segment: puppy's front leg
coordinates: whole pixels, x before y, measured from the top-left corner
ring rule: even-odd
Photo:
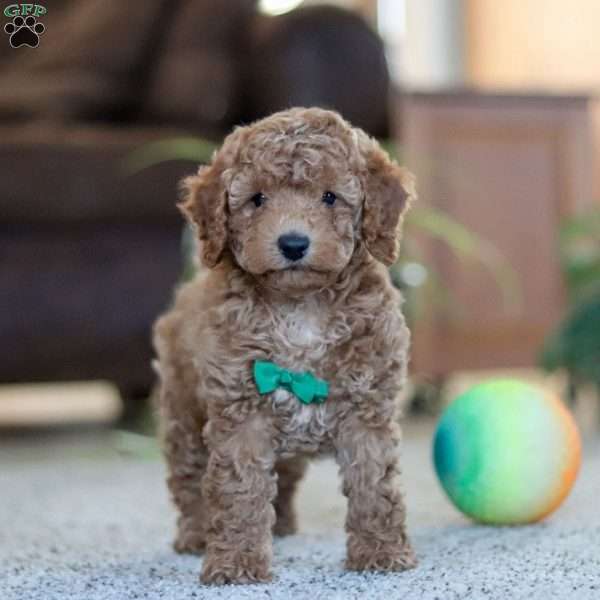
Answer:
[[[261,582],[269,581],[272,552],[272,531],[275,515],[272,503],[276,493],[276,480],[273,470],[275,460],[271,433],[267,420],[256,414],[242,423],[223,422],[209,423],[207,439],[210,447],[209,463],[203,481],[203,490],[210,512],[206,552],[201,578],[203,582],[216,584]]]
[[[396,479],[398,468],[397,448],[399,439],[399,427],[396,423],[372,424],[365,423],[359,416],[349,416],[340,426],[336,442],[336,454],[343,480],[342,488],[349,501],[346,523],[347,539],[347,553],[346,568],[352,570],[368,570],[397,571],[411,568],[416,565],[415,556],[407,538],[405,527],[405,510],[403,500]]]

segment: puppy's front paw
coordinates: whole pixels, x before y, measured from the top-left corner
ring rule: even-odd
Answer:
[[[417,560],[413,550],[408,544],[400,545],[385,545],[375,548],[370,545],[361,543],[357,541],[350,546],[348,552],[348,556],[345,565],[346,569],[354,571],[363,571],[367,570],[378,571],[402,571],[414,568],[417,564]]]
[[[200,578],[203,583],[216,585],[233,584],[266,583],[271,581],[272,577],[270,570],[270,561],[262,557],[249,554],[221,554],[218,556],[207,555]]]

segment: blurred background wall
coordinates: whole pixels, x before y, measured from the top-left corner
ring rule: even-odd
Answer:
[[[464,4],[465,20],[467,36],[465,42],[466,71],[469,81],[479,85],[533,88],[546,87],[557,89],[595,90],[600,84],[600,44],[598,40],[598,24],[600,20],[600,3],[594,0],[579,0],[571,4],[558,0],[505,0],[498,2],[491,0],[466,0]]]

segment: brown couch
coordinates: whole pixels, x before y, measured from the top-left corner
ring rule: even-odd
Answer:
[[[127,397],[144,396],[151,383],[149,328],[156,315],[166,306],[179,275],[181,219],[174,206],[178,179],[195,168],[192,163],[170,161],[131,175],[122,167],[133,150],[155,140],[182,134],[203,136],[218,141],[232,126],[294,104],[332,106],[375,135],[387,134],[388,75],[381,42],[358,17],[332,7],[307,8],[273,19],[256,14],[255,0],[152,0],[124,5],[116,0],[61,0],[53,3],[43,21],[47,28],[37,49],[4,47],[0,56],[0,304],[0,381],[7,382],[100,378],[115,381]]]

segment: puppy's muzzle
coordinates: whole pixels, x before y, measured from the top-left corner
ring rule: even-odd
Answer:
[[[278,239],[277,244],[282,255],[287,259],[291,261],[298,261],[304,257],[310,245],[310,241],[308,237],[293,231],[282,235]]]

